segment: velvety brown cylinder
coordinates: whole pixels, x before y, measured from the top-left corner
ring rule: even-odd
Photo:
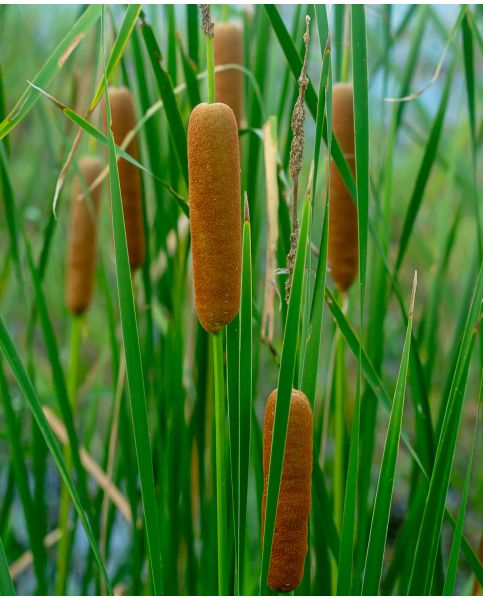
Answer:
[[[214,62],[215,66],[219,66],[227,64],[238,64],[243,65],[243,35],[240,26],[234,23],[219,23],[215,26],[214,49]],[[216,101],[227,104],[233,111],[235,115],[238,127],[240,127],[243,116],[243,74],[240,70],[230,69],[215,74],[215,87]]]
[[[140,174],[138,168],[131,163],[121,158],[118,162],[118,167],[123,208],[130,265],[133,271],[143,265],[145,255],[145,237],[142,206]],[[109,88],[109,97],[112,120],[112,130],[115,142],[120,147],[128,132],[134,128],[136,124],[135,108],[130,90],[126,87],[116,88]],[[137,140],[135,136],[127,147],[125,151],[137,161],[139,157]]]
[[[191,113],[188,130],[188,155],[191,240],[196,311],[201,324],[208,332],[216,333],[232,320],[238,312],[240,303],[241,249],[240,162],[236,120],[233,111],[223,103],[203,104],[198,105]]]
[[[101,185],[97,186],[86,199],[79,200],[85,192],[100,174],[103,168],[103,162],[99,157],[91,156],[85,156],[79,162],[79,169],[83,179],[83,185],[77,176],[73,182],[68,245],[66,292],[66,303],[70,313],[76,315],[83,313],[89,306],[93,292],[97,251],[96,243],[97,216],[101,189]]]
[[[268,579],[268,585],[273,591],[289,592],[295,589],[303,579],[305,557],[307,552],[308,520],[311,502],[312,454],[313,450],[312,419],[312,410],[307,397],[300,391],[294,389],[291,396],[289,418],[280,491],[275,524]],[[262,501],[262,533],[264,525],[268,476],[277,391],[273,390],[267,401],[264,423],[263,448],[264,491]]]
[[[357,211],[355,203],[352,199],[340,173],[333,160],[330,161],[330,197],[328,258],[331,275],[338,289],[343,292],[349,288],[357,275],[358,265],[358,234]],[[333,129],[352,172],[355,174],[353,104],[353,89],[351,84],[339,84],[333,86]]]

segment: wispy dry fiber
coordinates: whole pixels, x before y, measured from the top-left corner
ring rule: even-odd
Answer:
[[[293,182],[292,228],[290,243],[290,250],[287,259],[288,274],[286,282],[286,302],[288,303],[290,295],[297,244],[298,238],[298,221],[297,217],[298,197],[298,180],[303,161],[305,113],[305,94],[309,81],[307,77],[307,67],[309,51],[309,44],[310,36],[309,32],[310,18],[307,14],[306,19],[306,28],[304,36],[305,48],[305,53],[304,60],[300,76],[298,80],[299,90],[299,94],[293,109],[291,127],[293,135],[290,154],[290,172]]]

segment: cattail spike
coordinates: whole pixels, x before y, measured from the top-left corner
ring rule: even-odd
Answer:
[[[216,67],[228,64],[236,64],[243,65],[243,33],[241,28],[237,23],[217,23],[215,27],[214,48],[214,63]],[[227,104],[234,112],[237,122],[238,128],[240,128],[243,116],[243,74],[240,70],[234,69],[218,71],[215,75],[215,83],[216,97],[217,101]]]
[[[203,327],[211,333],[216,333],[233,320],[239,309],[241,276],[241,214],[240,191],[240,164],[237,125],[233,111],[223,103],[200,104],[192,111],[188,128],[188,153],[190,216],[195,303],[198,317]]]
[[[79,169],[83,182],[77,176],[73,182],[70,224],[68,243],[67,273],[66,286],[66,302],[69,312],[74,315],[80,315],[87,309],[90,303],[93,291],[97,250],[96,244],[97,215],[101,190],[100,186],[96,187],[87,198],[82,198],[82,192],[90,186],[102,170],[103,164],[99,157],[89,156],[82,158],[79,162]]]
[[[358,233],[357,210],[356,206],[335,163],[331,159],[330,164],[330,196],[328,258],[332,278],[339,291],[344,292],[349,288],[357,275],[358,263]],[[338,83],[333,86],[333,131],[339,143],[351,170],[355,175],[354,136],[353,103],[353,89],[351,84],[344,84]]]
[[[307,552],[308,520],[311,503],[311,491],[313,436],[312,409],[306,396],[300,391],[293,389],[290,401],[290,408],[280,489],[277,509],[269,568],[268,585],[273,591],[289,592],[294,590],[300,583],[303,577],[305,557]],[[264,526],[268,480],[277,390],[273,390],[268,399],[265,413],[263,439],[263,455],[264,489],[262,501],[262,534]]]

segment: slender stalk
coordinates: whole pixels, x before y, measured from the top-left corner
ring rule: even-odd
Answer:
[[[345,361],[345,348],[343,336],[337,331],[335,375],[336,384],[335,389],[335,407],[334,434],[335,446],[334,469],[334,519],[339,532],[341,528],[345,485],[344,482],[344,453],[345,431],[345,420],[344,416],[345,404],[345,380],[346,376]]]
[[[341,78],[342,82],[347,82],[349,79],[350,53],[350,25],[349,10],[349,6],[345,6],[345,11],[344,39],[344,45]]]
[[[201,26],[205,36],[208,85],[208,103],[215,103],[215,86],[214,63],[213,43],[214,33],[214,26],[211,20],[211,5],[207,4],[200,4]]]
[[[212,336],[213,344],[214,366],[215,400],[216,457],[216,480],[217,502],[217,514],[218,590],[219,595],[226,595],[228,592],[227,569],[228,550],[227,539],[226,473],[225,462],[225,399],[223,357],[223,332]]]
[[[215,84],[214,63],[213,38],[208,35],[205,36],[206,42],[206,53],[207,65],[208,87],[208,103],[215,103]]]
[[[62,533],[58,547],[57,562],[56,595],[65,595],[67,579],[69,558],[69,550],[72,536],[72,532],[69,527],[68,521],[70,505],[70,496],[67,487],[63,483],[61,491],[59,514],[59,528]],[[80,341],[81,325],[82,321],[81,317],[74,317],[71,324],[70,347],[70,363],[67,384],[68,395],[72,406],[73,415],[75,414],[80,346]],[[72,458],[69,444],[64,447],[64,457],[67,468],[71,470],[72,464]]]

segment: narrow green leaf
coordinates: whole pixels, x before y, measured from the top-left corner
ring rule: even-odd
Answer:
[[[127,5],[126,11],[121,26],[119,30],[105,67],[105,75],[109,83],[115,69],[120,61],[140,14],[142,5],[136,4]],[[90,111],[94,110],[101,98],[103,93],[104,82],[102,78],[99,83],[95,94],[90,106]]]
[[[475,98],[473,35],[470,21],[471,9],[467,7],[466,12],[461,24],[462,29],[465,76],[467,96],[470,131],[472,150],[472,166],[473,204],[475,212],[476,228],[478,239],[480,261],[482,259],[483,247],[480,216],[480,205],[477,187],[477,120]]]
[[[260,590],[261,595],[266,594],[268,574],[271,554],[277,506],[281,480],[290,405],[295,366],[295,361],[298,344],[298,337],[302,300],[302,292],[305,274],[305,267],[311,207],[310,197],[306,197],[297,250],[286,322],[277,389],[277,399],[275,411],[268,479],[266,508],[264,525]]]
[[[18,236],[17,213],[12,183],[10,175],[7,152],[4,142],[0,140],[0,180],[3,191],[2,195],[6,219],[10,240],[11,253],[15,264],[17,278],[21,291],[23,288],[23,284],[18,241]]]
[[[349,595],[351,590],[353,566],[353,549],[356,513],[360,431],[360,405],[362,381],[362,335],[367,257],[369,178],[369,131],[367,59],[365,9],[363,5],[352,5],[351,10],[351,29],[354,96],[354,120],[356,176],[359,252],[359,274],[360,336],[357,386],[350,442],[341,533],[341,540],[338,570],[337,591],[338,595]]]
[[[430,482],[430,486],[420,527],[409,587],[409,594],[419,593],[428,594],[431,588],[446,500],[458,433],[471,353],[476,335],[476,326],[481,316],[481,299],[483,295],[483,264],[480,269],[460,346],[457,363],[445,412],[441,433],[439,438],[434,466]]]
[[[5,596],[15,596],[15,589],[11,578],[7,561],[2,541],[0,540],[0,595]]]
[[[111,115],[107,87],[107,80],[104,79],[107,121],[109,125],[108,138],[110,189],[112,208],[112,223],[114,235],[114,245],[116,260],[116,274],[126,368],[138,465],[143,503],[144,514],[154,591],[157,595],[163,593],[163,576],[161,559],[160,528],[157,506],[150,443],[146,401],[136,314],[134,301],[120,186],[115,147],[111,126]]]
[[[211,336],[213,344],[214,370],[215,412],[215,423],[216,499],[217,548],[218,568],[218,595],[228,595],[228,569],[227,506],[226,479],[225,442],[226,437],[225,426],[225,392],[223,354],[223,332]]]
[[[187,152],[187,145],[186,134],[173,89],[173,85],[169,76],[165,69],[161,66],[162,56],[158,43],[151,27],[147,22],[143,20],[141,28],[145,44],[148,52],[158,88],[159,93],[164,104],[171,139],[173,143],[184,180],[187,185],[188,179]]]
[[[466,473],[455,530],[452,543],[445,582],[444,584],[443,595],[448,596],[453,596],[461,544],[463,534],[463,530],[469,489],[477,434],[479,415],[479,410],[478,410]],[[480,387],[480,402],[481,402],[483,387],[483,378],[482,376]]]
[[[372,521],[369,538],[362,590],[362,595],[377,595],[379,590],[392,498],[396,469],[396,465],[401,432],[411,341],[415,295],[417,283],[417,276],[415,273],[408,322],[403,350],[390,416],[379,476],[374,504]]]
[[[8,437],[11,448],[11,459],[15,477],[15,482],[22,506],[33,558],[34,569],[37,580],[37,593],[41,594],[46,592],[45,569],[46,556],[41,533],[37,523],[31,517],[34,513],[34,508],[28,482],[28,472],[25,459],[25,455],[22,447],[21,428],[14,412],[6,378],[4,373],[2,361],[0,359],[0,396],[3,404]]]
[[[189,55],[194,64],[198,66],[199,60],[199,34],[198,11],[198,6],[195,4],[187,4],[186,9],[187,13],[186,18],[187,22],[188,42],[188,49]]]
[[[34,84],[42,88],[47,87],[63,67],[65,62],[70,55],[81,41],[85,38],[88,31],[99,18],[101,14],[101,5],[90,5],[75,23],[68,33],[50,55],[40,70],[35,76],[33,80]],[[39,93],[28,84],[27,88],[16,103],[12,110],[0,124],[0,140],[5,137],[8,133],[22,121],[37,101],[39,97]]]
[[[252,399],[252,270],[250,221],[248,211],[248,203],[246,200],[245,211],[245,219],[243,229],[242,264],[241,305],[240,309],[239,392],[239,431],[238,435],[239,445],[239,465],[238,472],[239,476],[238,533],[238,565],[239,595],[243,590],[244,561],[247,511],[247,501],[251,429]]]
[[[188,95],[192,109],[201,102],[201,98],[199,90],[199,86],[197,77],[196,66],[189,56],[185,53],[181,36],[177,35],[177,42],[181,58],[182,64]]]

